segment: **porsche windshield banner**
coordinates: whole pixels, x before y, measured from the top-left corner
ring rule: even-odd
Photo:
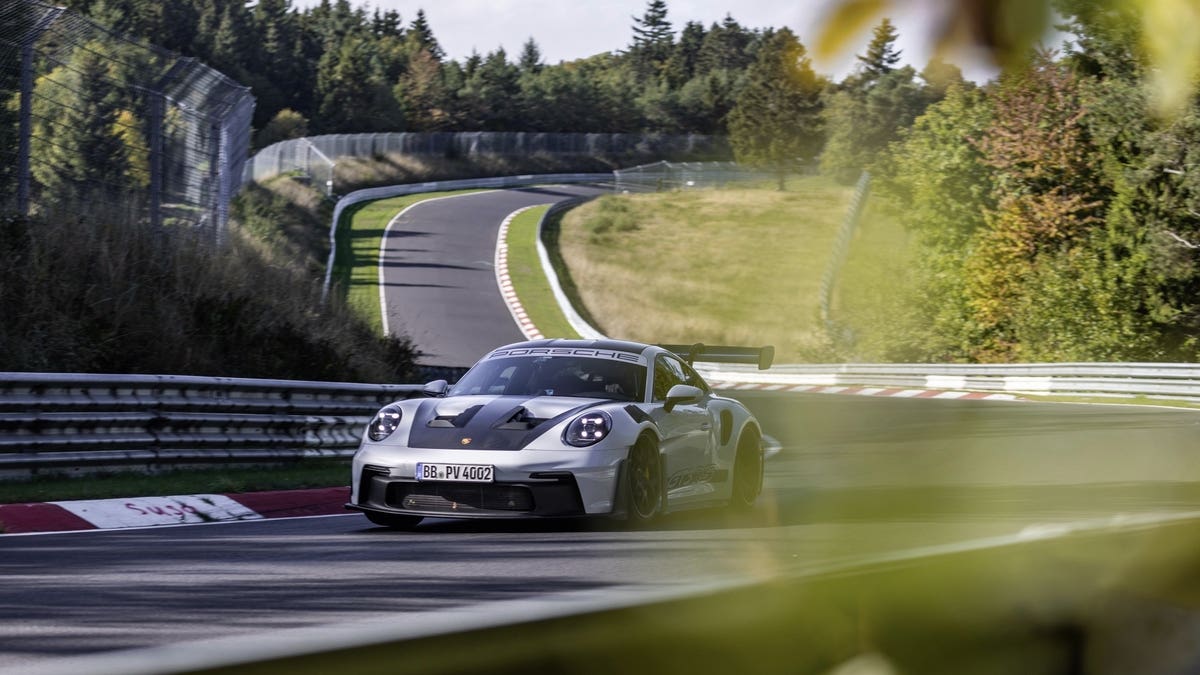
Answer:
[[[568,348],[543,347],[539,348],[516,348],[495,350],[485,360],[516,357],[572,357],[606,359],[646,366],[647,362],[644,356],[626,351],[589,348]]]

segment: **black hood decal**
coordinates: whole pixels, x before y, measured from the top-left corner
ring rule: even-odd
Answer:
[[[612,402],[608,401],[587,401],[548,420],[534,420],[526,416],[525,405],[532,397],[501,396],[483,405],[468,409],[470,414],[461,414],[452,419],[438,418],[437,411],[439,404],[446,399],[429,399],[421,402],[416,411],[409,436],[408,446],[414,448],[501,450],[520,450],[562,421],[590,408]]]

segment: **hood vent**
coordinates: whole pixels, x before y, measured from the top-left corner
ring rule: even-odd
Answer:
[[[519,406],[509,412],[500,416],[501,422],[493,428],[503,430],[517,430],[526,431],[535,427],[547,420],[534,417],[529,412],[524,406]]]
[[[475,405],[467,409],[456,415],[452,415],[436,416],[428,422],[427,426],[433,428],[464,428],[471,420],[484,406],[482,405]]]

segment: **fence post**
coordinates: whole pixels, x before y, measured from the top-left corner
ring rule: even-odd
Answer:
[[[28,216],[31,184],[31,168],[32,104],[33,82],[33,44],[35,36],[22,46],[21,55],[19,121],[17,175],[18,180],[17,193],[17,213]]]
[[[182,58],[175,61],[164,75],[155,84],[154,89],[149,92],[150,99],[149,118],[150,136],[149,140],[150,152],[149,160],[150,174],[150,222],[152,227],[158,228],[163,225],[164,156],[164,130],[166,102],[166,87],[184,65],[191,63],[194,59]]]
[[[33,70],[34,45],[39,37],[65,10],[61,8],[51,8],[31,30],[22,42],[21,51],[17,172],[17,212],[24,216],[29,214],[32,177],[31,172],[32,104],[34,77]]]

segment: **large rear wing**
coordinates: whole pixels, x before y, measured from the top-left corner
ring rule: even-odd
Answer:
[[[700,343],[689,345],[660,344],[659,347],[666,349],[682,357],[691,365],[696,361],[722,363],[755,364],[761,370],[767,369],[772,365],[774,358],[774,346],[764,346],[759,348],[747,347],[705,345]]]

